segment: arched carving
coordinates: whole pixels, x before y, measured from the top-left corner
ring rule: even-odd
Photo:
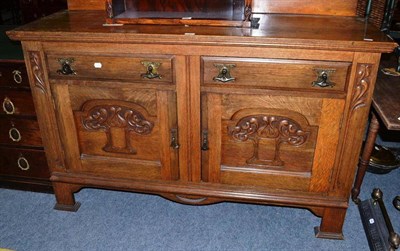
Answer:
[[[276,114],[270,114],[267,109],[265,114],[254,114],[241,117],[239,119],[235,125],[228,128],[228,133],[233,139],[244,142],[249,140],[253,142],[254,149],[252,157],[246,160],[246,163],[250,165],[281,167],[285,165],[284,161],[280,159],[280,146],[283,144],[288,144],[292,146],[301,146],[307,141],[311,132],[308,129],[308,121],[303,126],[296,120],[284,115],[274,115],[279,113],[279,111],[272,111]],[[259,154],[260,148],[259,144],[262,139],[269,140],[273,140],[275,146],[273,159],[260,159]],[[303,117],[302,117],[305,121],[307,120]]]

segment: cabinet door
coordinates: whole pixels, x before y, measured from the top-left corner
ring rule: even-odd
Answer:
[[[318,192],[326,192],[329,188],[329,180],[335,165],[341,120],[344,106],[344,100],[303,96],[269,95],[227,94],[209,93],[203,92],[202,97],[202,177],[203,181],[250,187],[264,187],[270,189],[279,189]]]
[[[74,172],[88,173],[110,177],[138,179],[163,179],[170,180],[178,179],[178,154],[176,100],[176,94],[173,88],[158,89],[154,88],[144,89],[141,84],[111,83],[75,81],[58,81],[52,86],[61,130],[61,138],[66,154],[69,171]]]

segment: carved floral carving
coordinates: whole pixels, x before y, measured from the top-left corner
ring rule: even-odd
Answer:
[[[29,59],[31,64],[33,76],[34,76],[34,86],[39,89],[42,93],[46,93],[45,85],[43,79],[43,73],[42,66],[39,54],[39,52],[34,51],[30,51],[29,54]]]
[[[368,64],[361,64],[357,65],[357,76],[355,86],[353,93],[351,105],[353,111],[366,105],[366,101],[368,93],[367,93],[369,89],[371,82],[371,77],[372,65]]]
[[[140,135],[145,135],[150,134],[154,126],[153,122],[147,120],[145,116],[141,112],[134,108],[126,101],[127,105],[121,104],[114,104],[110,101],[91,106],[88,110],[86,106],[83,110],[87,110],[86,115],[82,117],[82,122],[85,129],[90,130],[104,130],[107,136],[107,143],[102,149],[107,152],[136,154],[138,152],[131,146],[130,137],[130,133],[133,132]],[[123,129],[124,133],[123,135],[125,142],[124,146],[116,146],[115,142],[117,142],[116,137],[122,137],[114,132],[116,128]],[[135,105],[137,107],[144,110],[141,106]]]
[[[113,12],[112,2],[111,0],[107,0],[105,3],[106,7],[105,5],[107,16],[108,18],[112,18],[114,17]]]
[[[250,159],[246,160],[246,164],[255,165],[277,166],[279,167],[284,166],[284,162],[280,158],[280,146],[284,143],[294,146],[300,146],[306,142],[310,133],[309,131],[304,131],[299,123],[289,118],[283,116],[279,116],[259,114],[260,115],[252,115],[241,118],[233,127],[229,128],[229,134],[236,140],[244,142],[250,140],[254,142],[254,150],[253,155]],[[275,151],[273,159],[259,159],[259,153],[260,149],[259,144],[261,139],[269,139],[275,141]]]

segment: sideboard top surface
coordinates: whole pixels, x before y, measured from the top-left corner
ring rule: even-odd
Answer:
[[[381,52],[390,52],[398,45],[372,25],[366,25],[362,18],[351,17],[296,15],[272,14],[260,14],[260,25],[259,29],[227,27],[189,26],[142,25],[104,26],[104,13],[100,11],[62,11],[18,28],[7,33],[12,39],[31,41],[60,41],[83,42],[115,42],[138,43],[179,44],[220,45],[255,46],[270,46],[287,48],[317,49],[355,51]]]

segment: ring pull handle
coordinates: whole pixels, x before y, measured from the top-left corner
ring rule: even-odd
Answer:
[[[4,98],[6,99],[4,99],[2,104],[3,110],[5,113],[10,115],[15,113],[15,107],[12,101],[7,97]]]
[[[17,161],[17,164],[20,169],[24,171],[25,171],[29,170],[30,166],[29,162],[28,161],[25,157],[21,156],[20,156]]]
[[[21,84],[23,79],[22,78],[22,72],[18,70],[15,70],[12,72],[13,76],[14,82],[18,84]]]
[[[21,138],[21,134],[17,128],[14,127],[9,130],[9,135],[10,139],[14,142],[18,142],[21,141],[22,137]]]
[[[61,75],[76,75],[76,73],[73,69],[71,65],[75,60],[73,59],[75,58],[62,58],[58,59],[59,64],[60,62],[61,68],[62,69],[57,70],[57,73]]]
[[[143,78],[152,79],[156,79],[156,78],[160,79],[163,77],[158,73],[158,69],[162,63],[158,62],[142,61],[141,63],[145,68],[146,66],[146,73],[141,74],[142,79]]]
[[[237,66],[233,64],[215,64],[213,65],[219,69],[219,72],[217,76],[213,78],[214,81],[218,81],[223,83],[236,81],[235,80],[236,78],[231,76],[231,69]]]
[[[316,69],[314,70],[317,74],[317,80],[312,82],[312,86],[314,87],[317,86],[323,88],[329,87],[333,88],[335,85],[336,84],[329,79],[331,75],[335,72],[335,70],[321,69]]]

